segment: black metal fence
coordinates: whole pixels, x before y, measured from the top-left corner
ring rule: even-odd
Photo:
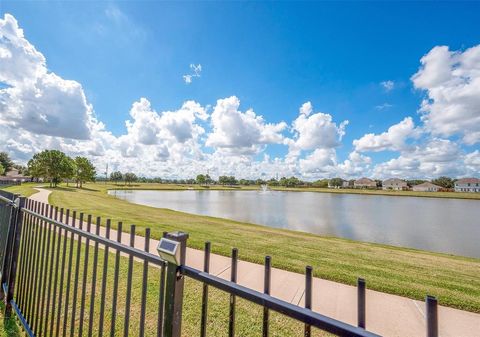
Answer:
[[[358,309],[358,326],[350,325],[312,311],[312,267],[306,267],[305,290],[305,308],[271,297],[271,258],[265,257],[264,293],[259,292],[237,284],[238,251],[233,248],[231,260],[231,277],[229,281],[210,274],[210,243],[206,243],[205,248],[203,272],[185,265],[187,234],[179,232],[173,233],[164,233],[164,237],[179,243],[180,251],[180,263],[168,262],[149,252],[151,242],[149,228],[144,232],[144,249],[135,249],[136,231],[134,224],[130,228],[129,245],[121,244],[122,223],[117,223],[115,238],[111,237],[113,231],[111,221],[87,216],[34,201],[0,191],[0,243],[2,282],[2,295],[5,299],[7,316],[14,311],[28,336],[154,336],[181,337],[185,277],[202,283],[201,293],[198,336],[208,336],[209,288],[213,287],[229,294],[228,319],[228,336],[236,336],[238,297],[263,307],[261,332],[263,336],[270,336],[270,314],[272,310],[302,323],[304,336],[311,336],[313,328],[340,336],[378,336],[366,330],[365,303],[365,280],[358,279],[358,299],[356,305]],[[428,297],[427,302],[428,336],[437,336],[436,299]]]

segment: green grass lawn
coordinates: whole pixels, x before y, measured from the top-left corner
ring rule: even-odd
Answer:
[[[43,186],[46,184],[38,183],[22,183],[24,184],[0,188],[6,191],[17,194],[20,194],[24,196],[28,197],[37,192],[34,188],[36,186]]]
[[[20,336],[19,328],[18,327],[15,321],[14,314],[12,314],[13,316],[7,319],[4,316],[5,305],[4,305],[3,301],[0,301],[0,337],[15,337]]]
[[[306,265],[313,265],[315,276],[351,285],[355,284],[357,277],[365,277],[369,288],[416,299],[423,300],[426,294],[437,296],[441,304],[474,312],[480,312],[480,259],[469,258],[377,244],[357,242],[349,240],[278,229],[218,218],[202,216],[132,204],[106,194],[106,190],[112,186],[100,184],[87,184],[83,190],[65,187],[54,189],[49,201],[57,206],[73,209],[94,215],[112,219],[114,223],[122,221],[126,224],[136,224],[140,233],[149,226],[152,230],[152,237],[159,239],[164,231],[182,230],[190,234],[188,246],[201,249],[207,240],[212,242],[212,252],[229,256],[233,247],[238,248],[240,259],[263,264],[264,255],[271,255],[274,267],[303,273]]]
[[[72,266],[69,271],[68,264],[65,265],[63,287],[60,287],[61,277],[57,277],[57,291],[55,295],[51,291],[51,298],[56,300],[56,310],[52,310],[52,303],[49,307],[41,306],[49,301],[40,299],[40,292],[33,292],[33,289],[43,289],[44,284],[50,285],[50,290],[54,289],[55,277],[50,281],[47,277],[46,284],[41,277],[34,281],[28,282],[28,291],[37,294],[34,302],[37,306],[33,315],[27,318],[32,325],[34,314],[38,312],[39,321],[45,322],[47,314],[49,322],[57,322],[59,302],[62,297],[62,309],[60,313],[60,336],[63,331],[63,323],[65,316],[65,303],[68,295],[69,301],[66,331],[68,336],[71,328],[73,303],[76,311],[74,325],[75,332],[79,334],[82,295],[85,291],[83,331],[82,336],[88,336],[89,318],[93,280],[94,260],[94,245],[89,245],[88,266],[85,274],[84,265],[86,253],[85,237],[81,241],[79,262],[77,270],[77,258],[78,240],[71,247],[70,234],[67,238],[65,260],[69,260],[70,250],[72,254]],[[105,315],[103,336],[111,336],[112,312],[116,313],[114,336],[123,336],[126,313],[126,301],[128,266],[128,258],[120,255],[117,301],[116,311],[113,311],[115,259],[114,251],[110,250],[106,260],[104,260],[104,251],[100,245],[98,253],[98,261],[95,265],[97,269],[95,288],[94,314],[91,324],[94,337],[99,334],[100,320],[100,304],[104,264],[108,261],[106,277]],[[182,337],[198,336],[200,331],[202,283],[187,278],[185,282],[182,328]],[[229,303],[229,294],[210,287],[209,292],[207,330],[209,336],[226,336],[228,331]],[[244,337],[261,335],[263,308],[237,297],[236,314],[236,335]],[[158,310],[160,270],[157,266],[149,265],[147,282],[145,336],[156,336]],[[141,296],[143,281],[143,263],[134,260],[133,266],[130,311],[128,318],[129,336],[137,336],[140,324]],[[303,324],[271,311],[270,326],[272,337],[303,336]],[[41,276],[49,275],[50,267],[45,267],[46,263],[50,264],[50,256],[54,256],[53,265],[56,265],[56,253],[59,246],[57,240],[56,249],[41,263],[43,270],[37,270]],[[56,324],[51,331],[44,323],[42,331],[38,329],[39,323],[35,329],[38,335],[53,335],[56,329]],[[78,291],[74,302],[74,275],[78,275],[80,281],[86,276],[85,289],[81,282],[78,283]],[[313,330],[312,337],[328,336],[325,332]],[[29,251],[28,255],[36,258],[44,256]],[[69,290],[67,294],[67,275],[71,275]],[[59,254],[59,266],[62,266],[63,254]],[[35,271],[34,266],[30,265],[30,270]],[[45,227],[42,232],[49,233]],[[24,260],[20,256],[21,266]],[[17,288],[17,296],[21,289]],[[62,236],[62,242],[66,238]],[[21,284],[17,282],[17,287]]]

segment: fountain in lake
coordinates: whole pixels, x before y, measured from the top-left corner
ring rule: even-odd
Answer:
[[[261,186],[262,192],[267,192],[268,190],[268,185],[266,184],[262,184]]]

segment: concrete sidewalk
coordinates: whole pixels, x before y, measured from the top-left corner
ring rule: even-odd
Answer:
[[[366,291],[366,304],[367,308],[366,319],[367,330],[386,336],[402,336],[409,337],[426,335],[425,310],[424,302],[370,290]],[[357,296],[356,287],[317,278],[313,279],[313,310],[324,315],[356,326],[356,304]],[[443,337],[480,337],[480,314],[439,306],[439,334]],[[303,306],[304,285],[305,281],[304,275],[278,269],[272,267],[272,276],[271,295],[280,299]],[[264,266],[239,260],[238,265],[238,283],[242,285],[258,291],[263,291]],[[211,253],[210,273],[225,279],[230,279],[230,258]],[[203,251],[187,248],[187,265],[197,269],[203,270]],[[39,192],[31,196],[30,199],[47,203],[50,191],[40,188],[36,188]],[[144,249],[144,237],[137,235],[135,241],[135,248]],[[150,245],[150,252],[155,254],[158,241],[152,239]],[[122,233],[122,243],[129,245],[129,233]],[[116,238],[117,232],[112,228],[110,238]],[[100,227],[100,235],[105,236],[105,227]],[[94,224],[91,231],[95,232]],[[272,263],[276,264],[273,257]]]

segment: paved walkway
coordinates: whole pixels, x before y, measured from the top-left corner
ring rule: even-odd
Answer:
[[[425,306],[424,302],[370,290],[366,291],[366,318],[367,330],[386,336],[398,336],[413,337],[426,335],[425,314]],[[356,326],[356,287],[317,278],[313,279],[313,310],[322,314],[351,324]],[[439,332],[441,337],[480,337],[480,315],[447,307],[439,306]],[[278,269],[272,267],[272,276],[271,295],[280,299],[299,305],[304,305],[304,275]],[[239,261],[238,266],[238,283],[242,285],[258,291],[263,291],[263,281],[264,269],[263,265]],[[212,253],[211,258],[210,273],[228,280],[230,276],[230,258],[218,255]],[[186,265],[202,270],[204,251],[188,248]],[[34,200],[47,203],[50,191],[45,189],[37,188],[39,192],[29,197]],[[136,236],[135,247],[143,249],[145,239],[141,236]],[[150,246],[150,252],[157,255],[158,240],[152,240]],[[129,245],[129,233],[122,233],[122,243]],[[99,235],[105,236],[105,228],[101,227]],[[117,232],[111,229],[111,237],[116,238]],[[95,231],[94,225],[91,232]]]

